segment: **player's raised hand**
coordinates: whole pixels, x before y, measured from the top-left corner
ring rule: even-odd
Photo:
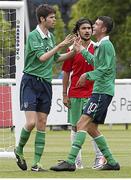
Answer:
[[[85,73],[83,74],[82,74],[76,84],[76,87],[80,87],[84,86],[87,79],[86,78],[86,73]]]
[[[74,42],[74,35],[68,34],[70,35],[67,35],[65,39],[63,40],[65,41],[63,41],[58,45],[60,49],[61,48],[64,47]]]
[[[73,44],[73,49],[78,53],[79,53],[81,48],[82,42],[82,40],[80,36],[78,34],[77,38],[76,36]]]

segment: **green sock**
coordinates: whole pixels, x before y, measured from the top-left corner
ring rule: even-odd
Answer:
[[[95,138],[94,139],[98,146],[100,150],[104,156],[107,160],[108,163],[113,165],[116,164],[116,160],[114,159],[110,150],[103,135],[101,135]]]
[[[18,146],[16,148],[16,152],[21,155],[23,155],[23,148],[27,142],[30,136],[30,134],[31,132],[24,128],[22,128],[19,142]]]
[[[76,137],[72,145],[72,147],[67,159],[67,162],[71,164],[75,164],[75,161],[80,149],[81,149],[82,146],[85,140],[86,136],[86,131],[79,131],[76,133]]]
[[[43,131],[38,131],[36,132],[35,143],[35,152],[34,156],[33,165],[36,165],[39,161],[40,163],[41,156],[42,156],[45,144],[45,132]]]

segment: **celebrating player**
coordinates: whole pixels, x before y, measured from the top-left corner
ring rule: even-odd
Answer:
[[[82,57],[81,53],[77,53],[74,57],[65,61],[62,68],[63,72],[63,102],[66,107],[68,107],[68,121],[71,125],[72,126],[71,135],[71,142],[73,143],[75,139],[77,128],[76,130],[76,125],[82,113],[84,107],[88,100],[88,99],[91,95],[93,87],[93,81],[91,81],[87,80],[85,84],[81,87],[76,87],[76,84],[82,74],[86,72],[91,71],[93,70],[93,66],[87,63],[83,56]],[[93,54],[94,52],[94,42],[90,40],[93,30],[92,23],[89,19],[81,18],[76,23],[73,30],[73,33],[77,35],[79,34],[82,40],[82,45]],[[96,156],[96,158],[92,167],[92,168],[96,168],[103,165],[106,161],[96,144],[94,140],[93,143]],[[81,149],[77,156],[75,164],[76,164],[76,168],[81,169],[83,168],[81,153]],[[73,49],[73,45],[69,47],[69,51]],[[70,85],[68,90],[68,87],[69,83]],[[70,80],[71,82],[68,81]]]
[[[35,147],[34,156],[31,169],[33,171],[44,171],[44,169],[40,163],[41,156],[42,156],[45,144],[45,132],[47,117],[50,111],[52,95],[52,88],[51,84],[52,76],[52,65],[54,61],[61,61],[74,55],[74,51],[60,55],[58,52],[59,50],[72,42],[72,36],[70,35],[67,36],[64,41],[55,46],[55,42],[53,34],[49,30],[50,28],[54,28],[55,22],[56,21],[55,16],[55,11],[50,5],[45,4],[39,6],[36,11],[37,18],[38,22],[36,29],[29,33],[28,39],[26,44],[25,57],[24,73],[22,78],[20,92],[20,106],[21,110],[25,111],[26,121],[25,125],[22,129],[18,146],[14,150],[17,160],[17,165],[23,170],[27,170],[27,165],[23,153],[23,149],[29,138],[32,130],[36,127],[36,133],[34,147]]]
[[[75,41],[75,45],[74,47],[76,51],[81,52],[84,58],[90,63],[94,65],[94,70],[83,74],[81,76],[77,83],[77,87],[80,87],[84,85],[87,79],[94,81],[93,92],[91,96],[84,109],[83,113],[81,117],[77,124],[77,133],[70,152],[66,161],[64,161],[55,166],[54,166],[49,169],[56,171],[74,171],[76,168],[75,164],[75,160],[84,142],[86,137],[87,131],[94,140],[107,161],[103,166],[96,169],[101,170],[120,170],[120,166],[118,162],[114,158],[108,146],[105,138],[98,129],[98,125],[104,123],[108,108],[114,95],[115,78],[116,72],[116,56],[114,47],[110,40],[108,35],[111,31],[113,27],[113,21],[110,17],[106,16],[102,16],[97,19],[93,27],[93,32],[98,42],[96,46],[94,55],[91,54],[86,48],[82,46],[82,41],[80,37]]]

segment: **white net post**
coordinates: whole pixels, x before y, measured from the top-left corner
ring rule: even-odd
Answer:
[[[25,121],[24,112],[20,111],[19,98],[20,80],[21,82],[22,73],[24,65],[24,2],[19,2],[20,7],[18,9],[17,7],[16,16],[16,42],[19,41],[18,42],[18,47],[16,43],[16,87],[14,86],[12,86],[13,90],[13,103],[12,105],[14,109],[13,110],[13,119],[15,126],[15,136],[16,140],[15,142],[17,146],[20,134],[21,129]],[[17,33],[19,34],[17,39]],[[17,0],[16,5],[18,2]]]
[[[0,56],[2,56],[0,63],[4,62],[0,67],[1,67],[0,72],[0,82],[1,90],[0,94],[1,98],[3,101],[1,105],[1,110],[5,111],[4,104],[7,97],[5,98],[4,99],[6,89],[10,89],[10,95],[11,93],[10,101],[12,102],[6,102],[7,104],[11,104],[11,117],[12,125],[15,125],[15,136],[14,140],[15,142],[12,142],[13,140],[7,138],[11,136],[10,135],[11,131],[7,132],[7,130],[4,126],[4,124],[0,130],[0,139],[1,137],[0,142],[5,141],[11,141],[12,144],[11,146],[15,146],[15,143],[17,144],[18,142],[19,134],[21,126],[19,123],[22,119],[22,117],[24,122],[23,113],[21,116],[21,113],[19,109],[19,90],[23,67],[24,61],[24,2],[22,1],[0,1],[0,11],[4,13],[4,17],[0,16],[0,18],[7,19],[2,22],[4,27],[4,22],[8,21],[7,22],[7,26],[2,32],[2,28],[0,28],[0,31],[2,39],[0,45],[0,53],[4,53]],[[5,62],[6,59],[10,61],[11,59],[11,49],[15,49],[15,53],[13,54],[15,61],[16,72],[13,78],[10,76],[6,75],[10,69],[9,65],[5,68],[6,63]],[[10,150],[9,147],[2,147],[2,143],[0,143],[0,157],[14,157],[14,153],[13,152],[14,147]],[[11,27],[7,27],[9,23],[11,25],[15,23],[15,32],[16,36],[14,46],[10,43],[11,41],[9,40],[11,36]],[[12,12],[14,13],[16,18],[11,21],[10,22],[10,17]],[[6,51],[5,47],[3,47],[4,43],[7,39],[9,47],[6,47]],[[6,58],[5,55],[7,52],[8,56]],[[3,112],[1,112],[1,113],[3,117]],[[8,134],[8,137],[6,137],[6,134]],[[4,75],[1,74],[4,72]]]

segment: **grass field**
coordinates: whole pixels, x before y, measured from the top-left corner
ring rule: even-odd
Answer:
[[[24,172],[19,169],[16,164],[15,159],[4,158],[0,158],[0,178],[131,178],[131,124],[128,129],[129,130],[125,130],[125,126],[123,125],[113,125],[111,130],[108,125],[101,125],[100,128],[107,139],[109,143],[109,145],[114,155],[119,162],[121,166],[121,170],[119,171],[99,171],[93,170],[91,169],[92,163],[94,159],[94,153],[91,141],[91,139],[87,134],[87,139],[84,145],[82,150],[82,154],[84,166],[85,168],[81,170],[77,170],[74,172],[54,172],[49,170],[48,172],[32,172],[31,173],[30,168],[32,161],[34,146],[33,144],[34,140],[35,133],[32,134],[28,143],[25,147],[25,157],[28,164],[28,171],[24,171]],[[49,169],[51,166],[56,164],[58,159],[66,159],[68,153],[70,149],[70,131],[53,131],[47,130],[45,151],[42,158],[41,162],[45,168]],[[0,131],[1,133],[1,128]]]

